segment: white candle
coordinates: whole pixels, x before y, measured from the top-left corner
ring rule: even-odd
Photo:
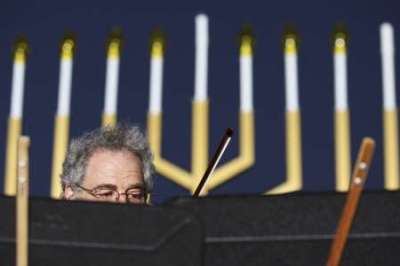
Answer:
[[[395,53],[393,28],[390,23],[383,23],[380,28],[381,53],[382,65],[383,97],[383,101],[384,109],[388,111],[396,109],[396,103],[395,80],[395,68],[394,57]]]
[[[251,36],[243,36],[242,39],[240,58],[240,108],[241,112],[249,112],[253,111],[253,56],[252,52]]]
[[[195,17],[196,31],[196,46],[195,69],[195,88],[194,101],[203,101],[207,100],[207,81],[208,61],[208,47],[209,43],[208,30],[208,17],[204,14],[200,14]]]
[[[19,119],[22,117],[23,113],[24,88],[25,68],[25,53],[24,48],[16,48],[22,50],[17,51],[16,57],[14,61],[12,79],[12,93],[11,97],[10,116],[12,118]]]
[[[161,40],[155,40],[153,44],[151,56],[150,75],[150,93],[149,112],[153,114],[158,114],[162,112],[162,94],[163,72],[163,44]]]
[[[298,86],[298,78],[297,59],[296,42],[294,38],[288,37],[285,41],[285,76],[286,98],[286,110],[291,112],[292,111],[299,111]]]
[[[334,77],[335,99],[335,111],[345,111],[348,109],[347,90],[347,65],[346,44],[344,38],[335,38],[334,65]]]
[[[106,78],[105,91],[105,97],[104,114],[108,115],[112,115],[117,113],[117,104],[118,88],[119,66],[119,45],[118,41],[112,41],[110,45],[109,52],[107,58]]]
[[[70,112],[70,101],[71,89],[72,75],[73,61],[72,57],[73,41],[71,40],[66,40],[63,45],[62,49],[63,49],[61,58],[60,67],[59,88],[57,116],[69,116]]]

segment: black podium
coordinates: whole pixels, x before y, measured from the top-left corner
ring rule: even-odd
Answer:
[[[206,232],[204,266],[218,266],[227,265],[231,266],[286,265],[325,265],[328,256],[329,250],[345,200],[345,194],[327,193],[312,193],[310,194],[291,194],[275,196],[219,196],[196,199],[188,198],[180,198],[170,201],[169,205],[182,208],[192,212],[202,220]],[[359,208],[344,253],[341,265],[400,265],[400,192],[364,192],[361,198]]]
[[[44,199],[32,199],[30,203],[30,266],[63,265],[112,265],[203,265],[207,266],[226,265],[233,266],[278,265],[324,265],[345,200],[345,194],[327,193],[303,194],[272,196],[219,196],[200,198],[177,198],[160,207],[133,206],[118,204],[66,201],[55,201]],[[399,265],[400,257],[400,192],[364,192],[344,253],[341,265]],[[15,229],[14,206],[15,202],[13,198],[1,197],[0,202],[0,265],[14,265],[15,249]]]
[[[202,265],[202,257],[203,231],[200,223],[190,214],[182,210],[162,207],[130,206],[132,205],[87,202],[65,201],[55,201],[47,199],[31,199],[29,213],[30,217],[29,226],[29,266],[36,266],[81,266],[90,266],[161,265],[190,265],[197,266]],[[15,265],[15,199],[8,197],[0,197],[0,265]]]

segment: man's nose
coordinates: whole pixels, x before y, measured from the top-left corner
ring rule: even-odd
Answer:
[[[126,203],[127,200],[126,195],[125,193],[120,193],[118,199],[117,197],[116,202],[121,203]]]

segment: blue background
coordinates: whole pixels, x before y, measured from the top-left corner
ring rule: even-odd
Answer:
[[[164,78],[163,117],[163,156],[186,169],[190,168],[191,107],[194,79],[194,15],[204,11],[210,18],[209,85],[210,107],[210,152],[214,151],[225,127],[238,128],[239,87],[238,34],[243,24],[248,23],[253,26],[256,42],[254,65],[254,97],[256,132],[256,165],[249,170],[210,193],[234,193],[263,192],[283,182],[285,175],[284,86],[282,34],[287,24],[295,25],[300,36],[299,61],[299,83],[302,120],[304,191],[328,191],[334,189],[333,118],[333,68],[331,42],[332,32],[337,22],[344,22],[350,34],[348,63],[349,95],[351,118],[352,156],[354,161],[361,138],[369,134],[377,140],[376,154],[367,184],[368,189],[383,189],[381,72],[379,38],[379,24],[387,20],[395,27],[396,47],[399,47],[400,7],[397,1],[262,1],[258,2],[208,1],[99,1],[3,1],[0,10],[0,173],[4,173],[5,150],[12,70],[12,44],[20,33],[28,38],[31,48],[26,73],[23,133],[32,137],[31,156],[31,190],[34,195],[45,196],[49,194],[54,120],[58,90],[60,41],[68,30],[77,35],[77,48],[74,62],[71,109],[71,138],[100,125],[103,105],[105,66],[105,41],[113,27],[118,26],[123,29],[124,43],[121,61],[118,112],[119,120],[125,120],[146,127],[146,114],[148,106],[149,68],[149,37],[153,28],[160,25],[167,37]],[[168,197],[189,193],[163,177],[157,177],[154,199],[161,201]],[[235,138],[221,163],[235,157],[238,151],[238,139]]]

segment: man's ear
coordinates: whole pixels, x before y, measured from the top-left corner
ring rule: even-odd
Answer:
[[[64,189],[64,198],[67,200],[72,200],[74,195],[74,192],[71,186],[70,185],[66,185]]]

